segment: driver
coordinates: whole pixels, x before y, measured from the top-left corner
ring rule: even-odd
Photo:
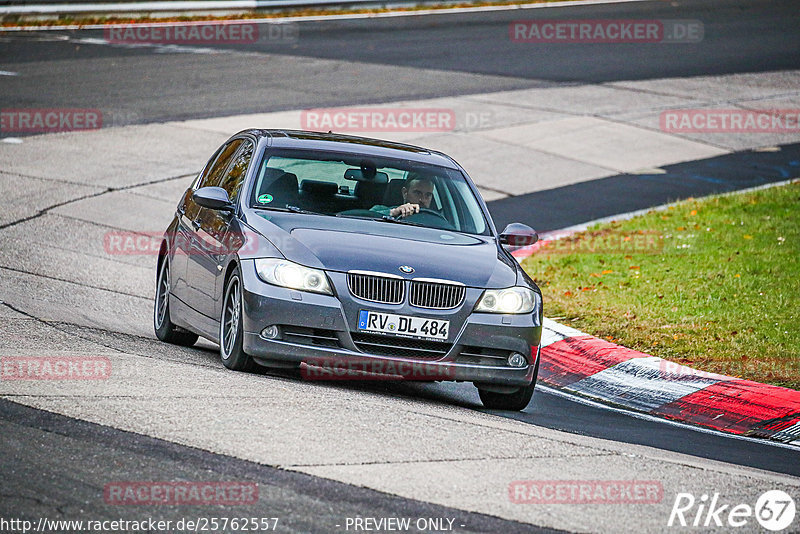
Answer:
[[[381,205],[374,206],[371,210],[386,215],[397,217],[404,218],[419,212],[420,208],[430,209],[430,205],[433,197],[433,193],[434,185],[430,178],[414,173],[409,173],[401,191],[403,199],[403,204],[391,208]]]

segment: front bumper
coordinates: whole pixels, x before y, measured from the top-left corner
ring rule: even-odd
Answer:
[[[541,335],[541,309],[537,307],[532,314],[507,315],[461,312],[459,320],[451,322],[451,333],[447,342],[419,342],[391,336],[365,336],[378,343],[365,343],[356,326],[358,309],[449,319],[457,313],[381,305],[359,300],[347,294],[336,297],[292,290],[267,284],[259,279],[251,261],[242,261],[244,351],[263,365],[289,364],[303,367],[306,377],[321,379],[351,378],[467,381],[500,386],[523,387],[532,384]],[[506,357],[513,352],[523,354],[527,360],[525,367],[510,367]],[[265,339],[260,332],[269,325],[278,325],[282,335],[277,339]],[[342,288],[344,275],[329,273],[335,288]],[[474,290],[474,295],[462,304],[471,310],[480,290]],[[434,351],[421,349],[419,354],[414,353],[417,345]]]

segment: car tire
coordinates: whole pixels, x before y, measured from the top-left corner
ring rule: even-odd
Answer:
[[[530,385],[523,387],[512,393],[499,393],[478,388],[479,395],[484,407],[491,409],[513,411],[520,411],[526,408],[532,397],[538,377],[539,365],[539,358],[537,357],[533,378]]]
[[[219,345],[221,361],[226,368],[238,371],[251,371],[255,369],[256,365],[252,358],[244,352],[243,347],[242,295],[242,281],[237,270],[226,281],[223,303],[220,318]]]
[[[164,256],[161,264],[157,281],[156,291],[154,305],[154,330],[157,338],[164,342],[184,346],[191,346],[195,344],[198,339],[198,335],[180,328],[171,322],[169,306],[169,299],[171,284],[169,260]]]

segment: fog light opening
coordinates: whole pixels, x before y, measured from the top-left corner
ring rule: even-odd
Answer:
[[[508,362],[509,366],[517,368],[525,367],[527,363],[526,358],[522,354],[518,353],[513,353],[508,357]]]
[[[261,335],[264,338],[273,340],[279,338],[280,334],[280,331],[279,327],[275,325],[272,325],[267,327],[262,330]]]

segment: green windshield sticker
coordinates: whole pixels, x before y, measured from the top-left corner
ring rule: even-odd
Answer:
[[[272,195],[268,194],[262,194],[257,198],[257,202],[265,204],[269,203],[273,201],[273,199]]]

